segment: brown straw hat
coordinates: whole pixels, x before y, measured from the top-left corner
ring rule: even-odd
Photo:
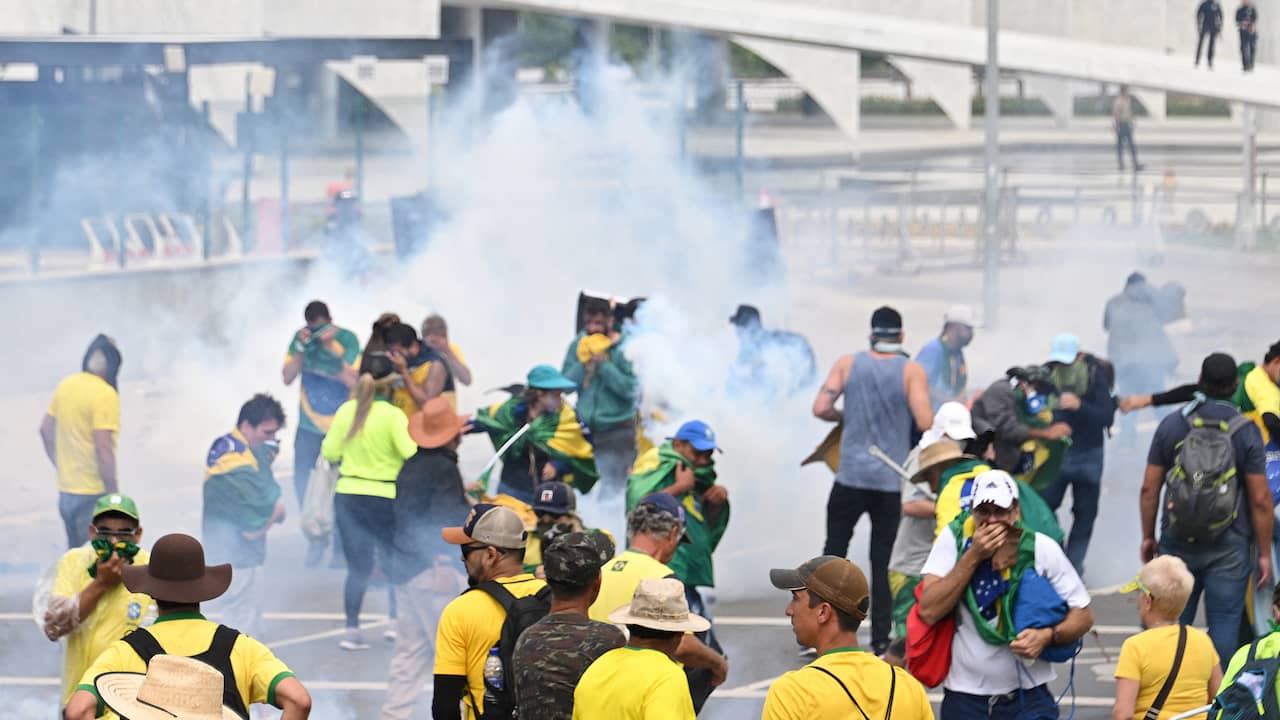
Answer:
[[[232,577],[232,565],[206,566],[203,548],[198,540],[186,534],[169,534],[158,539],[151,550],[149,565],[132,565],[123,567],[123,583],[130,592],[147,594],[156,600],[178,603],[198,603],[208,601],[221,596],[229,587]]]
[[[452,406],[446,398],[438,396],[430,400],[416,413],[409,418],[409,435],[420,448],[435,449],[447,445],[459,435],[467,420],[466,416],[456,414]]]
[[[104,673],[95,677],[94,686],[105,705],[120,716],[132,720],[239,720],[239,715],[223,704],[224,678],[222,673],[207,663],[191,658],[175,655],[161,654],[154,657],[149,664],[147,673],[121,672]]]
[[[925,482],[928,471],[936,467],[948,465],[962,459],[976,459],[971,455],[965,454],[962,450],[960,444],[951,440],[943,439],[937,441],[921,450],[918,456],[918,471],[909,479],[913,483],[921,483]]]

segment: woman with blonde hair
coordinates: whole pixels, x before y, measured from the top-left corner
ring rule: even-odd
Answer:
[[[1135,579],[1123,588],[1121,592],[1137,592],[1137,609],[1142,632],[1127,639],[1123,644],[1115,673],[1116,697],[1112,713],[1112,720],[1170,718],[1209,704],[1217,693],[1223,674],[1214,645],[1204,631],[1178,623],[1193,589],[1194,579],[1183,560],[1173,555],[1162,555],[1143,566]]]
[[[408,433],[408,417],[389,402],[395,373],[395,366],[385,352],[371,352],[364,358],[354,397],[339,407],[320,450],[327,461],[340,464],[335,493],[335,519],[348,566],[344,588],[344,609],[346,617],[346,632],[339,646],[345,650],[363,650],[369,647],[359,632],[359,615],[363,599],[374,564],[375,553],[387,558],[392,542],[395,481],[405,460],[414,455],[419,448]]]

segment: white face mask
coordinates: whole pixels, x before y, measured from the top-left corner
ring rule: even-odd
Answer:
[[[877,352],[889,354],[898,353],[902,352],[903,346],[901,342],[880,341],[872,341],[872,349]]]

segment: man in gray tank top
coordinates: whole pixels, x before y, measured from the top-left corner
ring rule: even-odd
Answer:
[[[872,529],[870,541],[872,648],[879,656],[889,645],[892,625],[892,598],[887,570],[899,521],[901,476],[869,452],[874,445],[901,465],[913,446],[913,435],[932,426],[932,413],[926,372],[902,351],[903,332],[901,314],[889,307],[880,307],[871,317],[871,350],[839,357],[814,401],[813,414],[820,419],[843,423],[839,465],[827,506],[827,531],[823,554],[845,558],[854,529],[864,513],[870,516]],[[844,395],[843,409],[836,409],[835,402]]]

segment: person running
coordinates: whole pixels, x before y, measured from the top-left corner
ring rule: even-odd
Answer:
[[[810,342],[801,334],[789,331],[765,329],[759,310],[752,305],[740,305],[728,320],[735,329],[739,345],[738,353],[730,372],[730,391],[739,389],[770,396],[788,396],[811,388],[817,373],[816,361]]]
[[[219,599],[215,607],[232,626],[253,637],[261,637],[263,611],[268,587],[264,569],[267,533],[273,525],[283,522],[285,511],[280,488],[270,468],[278,446],[275,436],[284,425],[285,417],[281,404],[270,395],[258,394],[241,406],[235,429],[213,441],[206,458],[202,511],[202,539],[211,562],[231,564],[235,571],[232,585]]]
[[[578,393],[577,408],[591,433],[596,465],[606,494],[621,494],[625,489],[628,471],[637,456],[636,414],[639,403],[639,380],[623,349],[627,339],[624,329],[615,328],[614,315],[607,302],[597,300],[584,306],[582,329],[569,345],[560,372],[573,383]]]
[[[839,466],[827,505],[826,537],[823,554],[844,557],[856,526],[863,514],[869,515],[872,527],[870,549],[872,576],[872,649],[878,656],[888,648],[892,626],[892,596],[888,568],[901,511],[899,474],[869,452],[872,445],[897,461],[905,460],[912,447],[913,428],[923,433],[933,422],[926,371],[902,352],[903,332],[901,314],[888,306],[877,309],[871,316],[870,350],[843,356],[834,364],[813,405],[813,415],[828,422],[843,422]],[[834,403],[844,396],[844,410],[837,409]]]
[[[1165,329],[1167,315],[1162,309],[1157,288],[1150,284],[1143,274],[1135,271],[1128,276],[1123,291],[1108,300],[1104,311],[1103,326],[1108,334],[1107,358],[1115,365],[1117,393],[1123,396],[1155,393],[1165,386],[1166,379],[1177,366],[1177,354]],[[1119,438],[1122,446],[1131,447],[1136,444],[1136,421],[1131,415],[1121,419]]]
[[[143,533],[136,504],[129,496],[121,494],[104,495],[95,505],[89,530],[90,543],[68,551],[60,558],[43,623],[45,634],[51,642],[66,637],[63,664],[61,707],[65,707],[82,676],[95,659],[110,645],[140,626],[155,613],[154,603],[148,595],[130,592],[122,583],[123,568],[128,564],[145,565],[149,560],[149,552],[139,547]]]
[[[965,400],[967,380],[967,366],[963,351],[973,340],[975,323],[972,309],[966,305],[956,305],[947,310],[944,316],[944,324],[940,335],[922,347],[915,359],[924,369],[928,379],[930,401],[935,412],[944,402]]]
[[[223,700],[239,718],[248,718],[251,704],[268,704],[282,710],[281,720],[304,720],[310,715],[312,700],[305,687],[263,643],[234,629],[208,621],[200,612],[200,604],[218,598],[231,584],[233,572],[230,565],[205,566],[204,550],[197,539],[180,533],[162,536],[153,546],[149,564],[122,567],[123,584],[129,591],[154,597],[160,615],[152,627],[139,629],[110,645],[85,672],[65,711],[65,720],[92,720],[97,714],[101,698],[96,680],[106,673],[128,672],[145,675],[153,658],[167,654],[194,658],[204,661],[222,673],[224,679]]]
[[[88,541],[88,529],[94,507],[102,496],[119,492],[116,457],[116,450],[120,421],[120,410],[117,380],[122,358],[112,338],[99,334],[89,345],[82,362],[82,371],[66,378],[58,384],[40,427],[40,433],[46,454],[56,471],[59,496],[59,512],[64,525],[68,549],[76,548]]]
[[[1170,717],[1195,710],[1209,703],[1217,693],[1223,677],[1218,655],[1205,631],[1179,623],[1195,582],[1182,559],[1172,556],[1159,556],[1143,566],[1134,580],[1120,589],[1122,593],[1138,592],[1137,605],[1139,624],[1145,630],[1124,640],[1115,672],[1116,687],[1112,718]],[[1155,706],[1158,699],[1163,699],[1163,705]]]
[[[341,463],[335,490],[335,518],[347,564],[343,595],[347,629],[338,646],[345,650],[368,650],[359,627],[359,614],[374,565],[375,554],[386,559],[391,553],[396,481],[405,461],[417,453],[419,447],[408,433],[408,417],[390,402],[394,365],[385,353],[371,353],[363,361],[354,399],[340,406],[322,444],[322,456],[331,463]]]
[[[619,720],[692,720],[696,717],[686,676],[672,656],[686,632],[705,632],[711,625],[706,619],[689,611],[683,586],[677,579],[641,579],[631,602],[610,613],[609,622],[627,627],[628,635],[627,646],[607,652],[594,662],[581,677],[574,694],[573,720],[589,720],[612,718]]]
[[[549,613],[522,633],[516,645],[513,657],[515,685],[519,720],[572,720],[574,691],[582,675],[593,662],[605,653],[624,646],[626,639],[616,626],[588,618],[588,609],[599,595],[601,584],[601,564],[612,558],[613,546],[597,533],[570,532],[557,537],[547,546],[544,554],[546,579],[552,598]]]
[[[525,387],[506,401],[478,410],[473,419],[473,432],[487,432],[496,450],[506,449],[501,456],[502,466],[498,491],[530,505],[534,500],[534,488],[541,483],[560,480],[585,493],[592,488],[598,477],[592,446],[594,440],[572,406],[564,400],[563,393],[575,390],[576,384],[548,365],[537,365],[528,372]]]
[[[1195,65],[1199,66],[1202,51],[1207,38],[1207,65],[1209,69],[1213,68],[1216,41],[1220,40],[1223,23],[1223,13],[1222,8],[1218,0],[1202,0],[1196,10],[1196,21],[1198,37],[1196,50]]]
[[[768,572],[773,587],[792,593],[786,611],[798,645],[815,648],[819,657],[804,668],[786,673],[770,684],[761,720],[844,720],[851,717],[926,720],[934,718],[924,687],[904,669],[883,662],[858,648],[857,630],[868,614],[869,590],[865,575],[856,565],[843,558],[820,555],[793,569],[773,569]]]
[[[282,381],[288,386],[300,377],[299,417],[294,444],[294,467],[293,478],[296,500],[301,508],[312,472],[320,455],[321,444],[338,407],[348,399],[356,384],[357,374],[354,365],[359,357],[360,345],[355,333],[334,324],[328,306],[317,299],[304,308],[304,327],[295,332],[288,349],[282,370]],[[323,552],[324,543],[318,543],[308,551],[312,563],[318,562],[318,554]]]

